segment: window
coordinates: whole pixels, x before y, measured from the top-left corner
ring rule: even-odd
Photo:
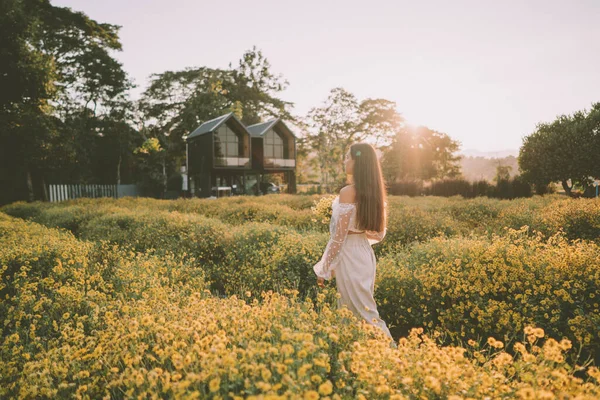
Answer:
[[[283,138],[276,132],[272,129],[265,134],[264,141],[264,157],[267,158],[283,159],[286,152],[284,150],[286,151]]]
[[[237,157],[241,156],[243,152],[241,148],[243,143],[235,132],[230,128],[226,125],[219,128],[215,135],[214,149],[216,157]]]

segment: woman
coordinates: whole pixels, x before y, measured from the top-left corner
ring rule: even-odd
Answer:
[[[364,143],[358,143],[351,146],[345,157],[345,173],[353,177],[353,183],[343,188],[332,204],[332,215],[330,225],[330,239],[321,260],[313,267],[319,287],[323,287],[324,279],[328,280],[335,276],[337,289],[341,296],[338,301],[338,307],[347,306],[355,315],[380,328],[391,338],[391,334],[386,324],[380,317],[373,297],[376,267],[376,258],[370,245],[382,241],[386,233],[385,199],[386,195],[380,164],[373,147]]]

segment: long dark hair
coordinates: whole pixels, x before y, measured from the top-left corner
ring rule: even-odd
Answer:
[[[350,148],[350,157],[354,160],[353,179],[356,191],[357,213],[357,229],[382,232],[386,225],[385,207],[384,206],[386,199],[386,191],[380,163],[373,146],[367,143],[355,143]]]

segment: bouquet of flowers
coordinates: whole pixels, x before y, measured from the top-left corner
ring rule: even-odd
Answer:
[[[317,217],[313,219],[313,223],[319,220],[324,224],[328,224],[331,218],[332,212],[332,206],[333,200],[337,197],[334,195],[329,195],[314,201],[314,205],[311,208],[312,213]]]

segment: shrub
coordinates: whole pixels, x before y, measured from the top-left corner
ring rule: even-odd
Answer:
[[[482,339],[492,336],[511,342],[525,326],[530,324],[542,327],[550,336],[559,340],[564,337],[584,347],[586,355],[600,356],[600,337],[597,327],[600,322],[600,309],[598,299],[600,295],[600,247],[594,243],[583,241],[570,242],[563,236],[558,234],[546,240],[541,235],[529,236],[526,227],[517,231],[509,229],[505,236],[493,235],[492,239],[476,238],[433,238],[429,242],[416,244],[403,253],[389,254],[378,261],[377,298],[383,316],[395,327],[391,330],[397,335],[405,335],[412,326],[423,326],[445,333],[452,340]]]

